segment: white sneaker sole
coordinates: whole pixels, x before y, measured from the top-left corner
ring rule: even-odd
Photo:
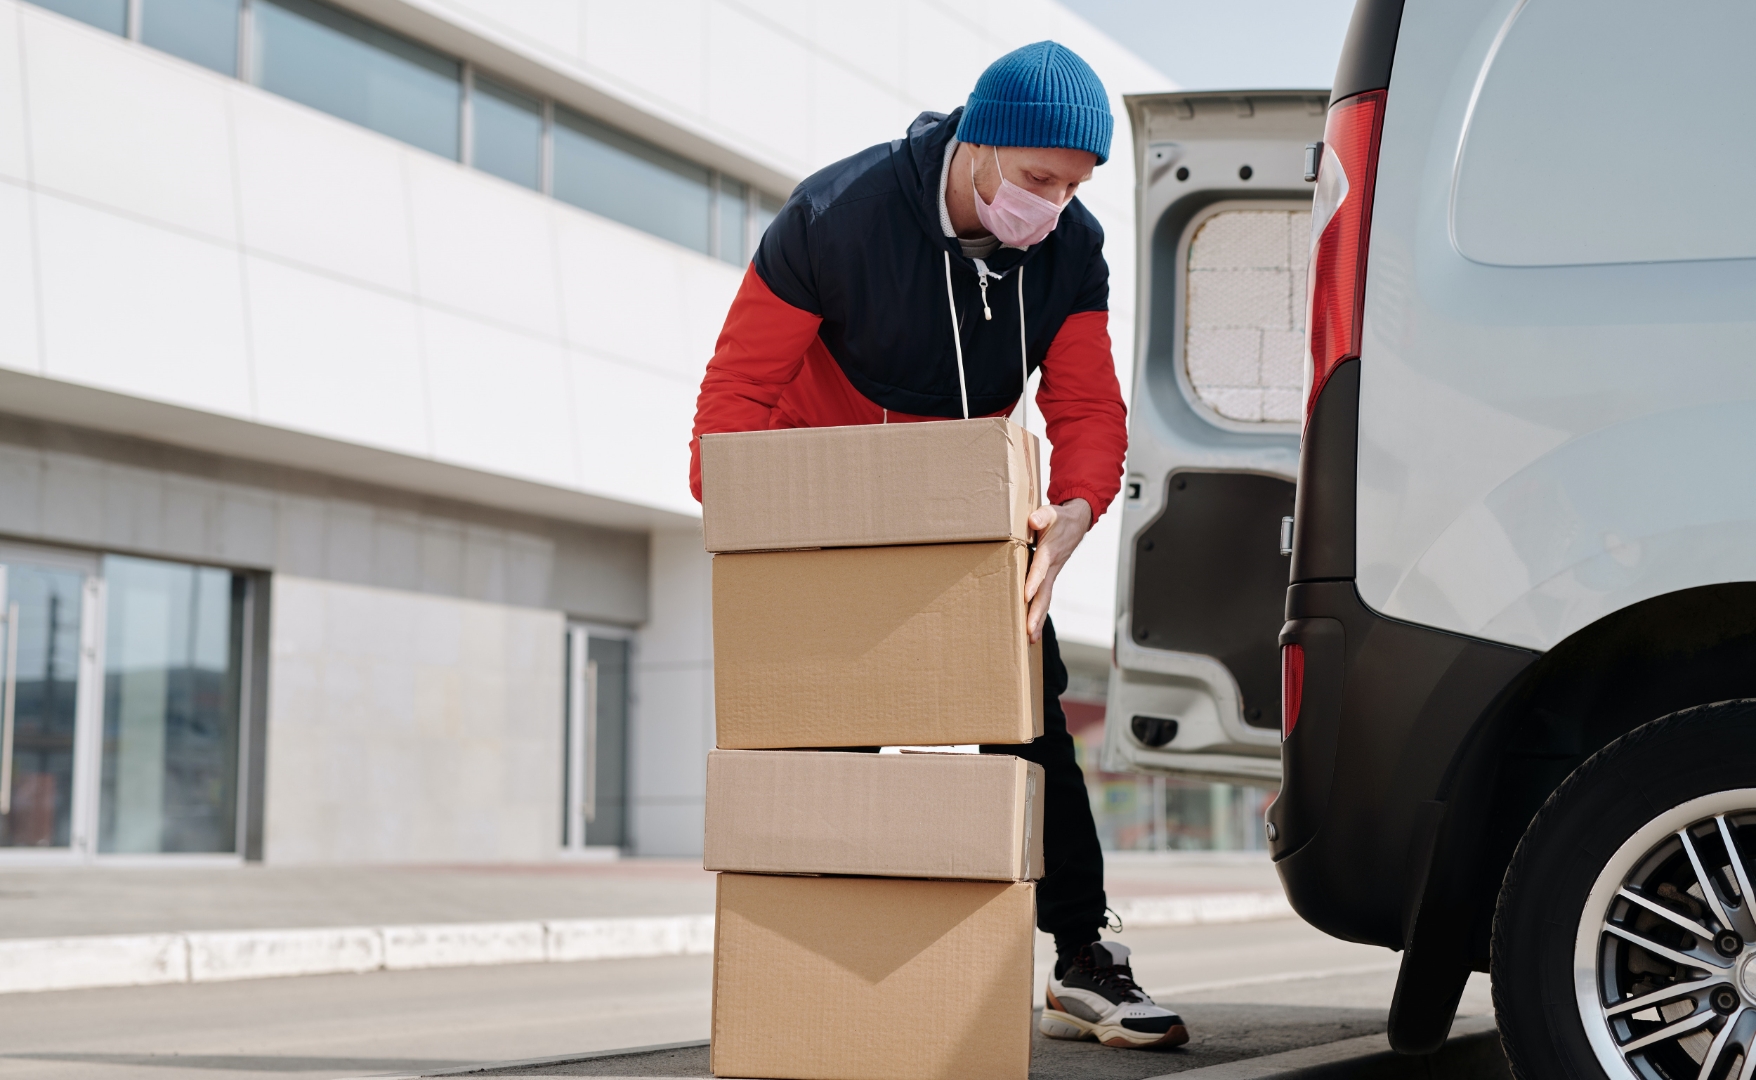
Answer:
[[[1138,1032],[1120,1025],[1088,1022],[1070,1014],[1050,1007],[1045,1007],[1038,1029],[1045,1037],[1073,1040],[1094,1039],[1107,1046],[1122,1048],[1174,1047],[1187,1043],[1189,1036],[1184,1024],[1173,1025],[1164,1033]]]

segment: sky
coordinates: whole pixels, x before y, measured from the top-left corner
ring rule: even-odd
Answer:
[[[1327,88],[1331,85],[1354,0],[1062,0],[1063,4],[1169,76],[1183,90],[1228,89]]]

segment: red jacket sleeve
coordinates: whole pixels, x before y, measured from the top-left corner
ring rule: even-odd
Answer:
[[[1086,499],[1096,522],[1119,491],[1127,445],[1126,415],[1113,363],[1105,309],[1074,313],[1065,320],[1044,358],[1037,400],[1053,450],[1048,500],[1055,505],[1076,497]]]
[[[701,499],[699,436],[706,433],[768,429],[772,412],[785,387],[797,377],[807,349],[816,336],[821,319],[778,298],[751,266],[748,270],[729,311],[702,383],[691,440],[690,486],[695,499]]]

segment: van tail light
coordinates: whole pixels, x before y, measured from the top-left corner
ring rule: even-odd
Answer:
[[[1309,268],[1305,376],[1305,418],[1307,423],[1317,398],[1330,375],[1343,361],[1360,356],[1364,290],[1373,197],[1387,91],[1374,90],[1346,98],[1329,109],[1322,146],[1312,213],[1312,236]]]
[[[1290,737],[1297,723],[1301,702],[1305,668],[1305,659],[1302,646],[1297,644],[1282,645],[1282,726],[1283,740]]]

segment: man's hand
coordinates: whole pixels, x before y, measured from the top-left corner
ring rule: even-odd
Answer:
[[[1031,643],[1039,642],[1049,611],[1053,584],[1059,572],[1093,523],[1090,505],[1083,498],[1074,498],[1057,506],[1045,505],[1032,512],[1028,522],[1038,537],[1026,581],[1025,594],[1028,605],[1027,626]]]

